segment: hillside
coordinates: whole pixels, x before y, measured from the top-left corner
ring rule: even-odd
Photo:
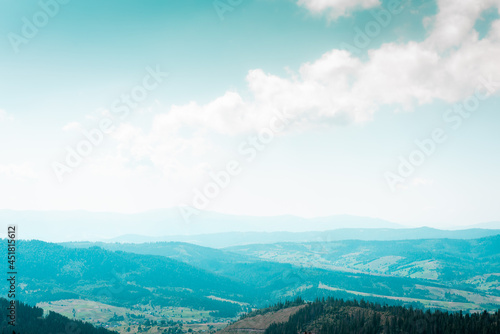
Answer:
[[[299,243],[257,244],[219,250],[179,242],[134,244],[106,243],[68,243],[63,245],[70,247],[89,247],[96,245],[110,249],[136,253],[160,255],[178,260],[211,273],[254,288],[252,298],[239,299],[259,308],[284,298],[299,296],[312,300],[318,297],[339,296],[346,298],[365,298],[410,304],[417,306],[455,310],[494,310],[500,303],[498,275],[498,236],[475,240],[451,240],[445,239],[431,240],[379,241],[347,241],[324,243]]]
[[[57,333],[101,334],[107,334],[116,333],[102,328],[97,328],[87,323],[80,321],[70,319],[54,312],[50,312],[44,315],[43,309],[29,306],[23,303],[18,303],[16,307],[16,321],[15,326],[9,326],[7,317],[8,311],[9,301],[0,297],[0,334],[25,333],[50,334]]]
[[[474,240],[413,240],[390,242],[342,241],[317,245],[309,243],[289,243],[269,245],[248,245],[233,251],[207,248],[183,243],[113,244],[98,244],[104,247],[115,248],[113,251],[97,247],[92,243],[53,244],[34,240],[18,242],[19,270],[18,293],[20,300],[94,324],[105,323],[124,332],[129,327],[136,331],[140,327],[160,327],[164,330],[192,329],[199,332],[220,328],[243,312],[284,300],[301,297],[305,300],[333,297],[349,300],[359,299],[391,305],[468,312],[495,311],[500,304],[497,286],[498,236]],[[415,275],[397,275],[393,272],[381,273],[382,262],[395,252],[411,263],[425,260],[425,256],[432,256],[441,262],[435,271],[441,275],[436,279]],[[329,261],[356,259],[357,269],[348,268],[348,263],[339,269],[318,266]],[[463,268],[467,268],[467,275],[476,275],[464,281]],[[385,266],[392,271],[400,264],[396,260],[395,267]],[[429,273],[433,267],[424,267]]]
[[[222,300],[237,300],[252,301],[252,288],[229,279],[163,256],[142,255],[122,252],[112,252],[96,247],[85,249],[75,249],[38,241],[22,241],[18,241],[18,257],[22,259],[18,263],[20,294],[20,301],[35,303],[65,299],[89,299],[107,304],[133,307],[135,304],[186,307],[218,311],[222,317],[234,317],[240,310],[240,305]],[[212,299],[207,296],[217,296],[220,300]]]
[[[397,333],[474,333],[495,334],[500,331],[500,315],[498,311],[490,314],[485,312],[472,314],[450,313],[438,311],[432,312],[398,306],[384,306],[363,301],[348,301],[332,298],[327,298],[302,305],[244,318],[225,328],[221,333],[251,333],[278,334],[315,333],[327,334],[362,333],[384,333],[388,334]],[[284,314],[289,315],[287,319]]]
[[[279,310],[274,312],[270,312],[262,314],[258,314],[252,317],[245,318],[230,325],[221,331],[219,333],[242,333],[240,334],[259,332],[264,332],[271,324],[275,323],[279,323],[288,321],[289,317],[294,314],[306,305],[301,305]]]
[[[112,251],[120,251],[138,254],[163,256],[189,264],[197,267],[216,272],[223,266],[233,263],[246,263],[258,261],[256,258],[242,254],[232,252],[223,250],[200,246],[193,244],[182,242],[165,242],[131,243],[77,242],[68,242],[60,244],[66,247],[73,248],[89,248],[95,246]]]
[[[458,286],[466,286],[500,296],[500,235],[480,239],[466,240],[440,239],[384,241],[369,241],[351,240],[327,242],[260,244],[233,247],[225,249],[243,255],[258,257],[265,260],[310,267],[353,272],[416,278]]]

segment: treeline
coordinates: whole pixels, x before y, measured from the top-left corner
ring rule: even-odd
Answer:
[[[301,292],[300,291],[301,297],[305,300],[310,300],[310,301],[318,299],[334,298],[346,300],[360,300],[360,295],[358,294],[350,293],[346,291],[332,291],[315,287]],[[424,304],[420,302],[414,301],[404,301],[396,299],[392,299],[380,297],[368,296],[362,296],[363,300],[375,304],[387,305],[394,306],[403,306],[407,308],[412,307],[418,309],[424,309],[426,308]],[[443,308],[442,310],[447,310]]]
[[[238,304],[234,303],[217,301],[218,300],[210,300],[212,304],[212,305],[208,306],[208,305],[204,308],[207,309],[216,309],[216,311],[212,311],[208,313],[211,317],[226,318],[232,318],[237,316],[242,310],[242,306]]]
[[[90,324],[77,320],[73,320],[51,311],[46,317],[44,317],[42,308],[32,307],[21,302],[16,304],[15,317],[16,317],[15,326],[9,325],[9,301],[0,297],[1,318],[0,319],[0,334],[10,334],[14,333],[25,334],[64,334],[68,333],[91,334],[108,334],[115,333],[103,328],[98,328],[94,327]]]
[[[486,312],[471,314],[453,313],[416,309],[399,306],[390,306],[371,303],[363,301],[345,301],[341,299],[327,298],[310,303],[291,316],[287,322],[273,324],[266,330],[265,334],[294,334],[308,332],[319,334],[345,334],[349,333],[384,334],[400,333],[417,334],[462,334],[471,333],[494,334],[500,333],[500,315],[498,311],[491,314]]]

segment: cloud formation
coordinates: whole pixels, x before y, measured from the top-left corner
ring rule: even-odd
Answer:
[[[488,80],[492,83],[488,94],[497,93],[500,85],[493,83],[500,80],[500,67],[497,60],[500,56],[500,20],[493,21],[486,37],[481,39],[473,27],[483,11],[490,8],[499,8],[499,1],[487,0],[456,2],[440,0],[438,15],[428,19],[428,36],[423,42],[387,43],[376,49],[369,50],[367,59],[362,59],[345,50],[334,49],[327,52],[315,61],[304,63],[295,75],[282,77],[258,69],[250,70],[246,77],[249,98],[245,98],[237,92],[230,91],[208,103],[201,105],[195,102],[171,107],[168,112],[156,114],[151,130],[147,133],[131,125],[122,126],[114,138],[119,141],[120,156],[132,161],[148,161],[168,174],[174,172],[179,173],[186,168],[179,163],[179,156],[201,156],[212,148],[208,135],[215,134],[234,136],[257,132],[268,124],[270,117],[283,110],[292,116],[289,130],[327,126],[332,123],[363,122],[371,120],[375,112],[385,106],[400,110],[410,110],[417,106],[439,101],[455,103],[474,93],[478,86]],[[329,11],[334,1],[311,1],[307,3],[320,11]],[[366,7],[372,6],[372,1],[360,2]],[[204,165],[197,165],[194,169],[203,170]],[[336,2],[342,9],[342,2]]]
[[[374,112],[384,106],[390,105],[398,109],[409,109],[438,100],[454,103],[473,93],[483,78],[500,78],[500,67],[495,59],[500,59],[500,19],[493,22],[485,38],[480,39],[478,32],[473,29],[482,12],[492,7],[499,8],[499,1],[489,0],[455,2],[448,0],[440,0],[439,12],[433,19],[427,39],[421,42],[387,43],[376,49],[368,50],[368,60],[362,60],[346,50],[333,49],[314,61],[303,64],[295,77],[280,77],[259,69],[249,70],[246,79],[251,98],[246,100],[238,92],[228,92],[203,106],[193,102],[186,105],[172,107],[168,113],[158,116],[155,122],[154,132],[176,131],[185,126],[229,135],[258,130],[275,110],[286,110],[295,116],[294,123],[305,126],[318,125],[331,122],[348,120],[358,122],[370,120]],[[317,1],[318,8],[332,5],[334,1]]]
[[[8,178],[13,178],[25,180],[30,180],[35,179],[38,177],[32,166],[27,163],[23,163],[21,164],[0,164],[0,174]]]
[[[366,9],[376,7],[380,5],[380,0],[298,0],[297,4],[306,8],[313,13],[318,14],[322,13],[326,13],[331,19],[335,19],[341,16],[349,15],[351,11],[362,9]]]
[[[1,109],[0,110],[0,121],[11,120],[13,120],[13,117],[6,112],[5,110]]]

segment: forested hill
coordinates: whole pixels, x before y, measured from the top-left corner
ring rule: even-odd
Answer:
[[[0,297],[0,334],[10,334],[14,333],[23,334],[76,333],[83,334],[108,334],[115,333],[103,328],[98,328],[94,327],[90,324],[75,320],[70,319],[57,313],[51,312],[44,318],[42,308],[28,306],[23,303],[16,304],[16,321],[15,326],[9,326],[8,311],[9,301]]]
[[[223,301],[222,299],[238,300],[242,298],[252,301],[252,287],[208,272],[166,257],[107,251],[97,247],[86,249],[71,249],[58,245],[35,240],[29,241],[21,240],[17,242],[19,260],[18,264],[19,280],[19,300],[31,304],[58,300],[85,299],[111,305],[131,307],[138,304],[147,305],[152,304],[164,307],[168,306],[185,307],[214,311],[218,311],[220,316],[234,317],[241,309],[240,304]],[[0,268],[7,272],[6,261]],[[207,296],[215,296],[222,300],[215,300]]]
[[[412,334],[472,333],[496,334],[500,333],[500,312],[490,313],[485,312],[472,314],[452,313],[437,311],[427,311],[399,306],[383,306],[379,304],[353,300],[345,301],[341,299],[329,298],[305,304],[299,308],[295,306],[288,308],[293,311],[287,321],[277,318],[273,321],[267,318],[267,322],[275,322],[265,328],[249,328],[248,324],[255,324],[260,325],[262,321],[251,321],[263,315],[268,317],[274,314],[279,315],[288,309],[284,309],[276,312],[281,307],[271,307],[261,312],[253,312],[222,331],[226,333],[235,332],[236,327],[240,333],[243,327],[248,333],[258,331],[268,334],[295,334],[304,332],[318,334],[370,333],[377,334],[407,333]],[[239,322],[244,322],[246,326],[238,326]]]

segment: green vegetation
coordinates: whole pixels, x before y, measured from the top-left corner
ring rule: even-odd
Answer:
[[[20,300],[33,304],[66,299],[86,299],[117,306],[131,307],[137,304],[148,305],[186,307],[219,312],[222,317],[234,317],[243,309],[239,304],[213,299],[206,297],[212,295],[226,299],[247,301],[252,299],[248,287],[242,284],[175,260],[160,256],[147,256],[129,253],[107,251],[97,247],[86,249],[71,249],[59,245],[36,241],[22,241],[18,241],[19,257],[24,260],[19,262],[18,271],[23,274],[19,276],[19,292]]]
[[[97,247],[92,243],[70,243],[65,246],[37,241],[19,240],[18,285],[17,296],[21,301],[80,320],[126,332],[164,332],[213,331],[247,313],[246,318],[273,312],[319,298],[335,297],[346,300],[363,299],[376,303],[425,309],[472,312],[496,311],[500,304],[500,235],[476,240],[458,240],[350,241],[315,243],[292,243],[248,245],[222,250],[181,243],[117,244],[97,244],[108,249]],[[7,271],[3,262],[0,270]]]
[[[175,259],[224,277],[249,285],[248,292],[257,287],[252,293],[254,300],[245,300],[254,307],[263,307],[284,298],[306,297],[312,300],[319,296],[338,296],[338,291],[345,291],[358,296],[371,296],[389,299],[395,298],[423,307],[470,310],[495,309],[499,303],[500,290],[496,289],[499,277],[495,273],[500,267],[500,235],[474,240],[454,240],[448,239],[381,241],[361,241],[357,240],[304,243],[256,244],[220,250],[177,242],[165,242],[141,244],[98,244],[109,249],[158,255]],[[93,243],[69,243],[70,247],[91,247]],[[322,286],[327,286],[330,291],[320,291]]]
[[[103,328],[98,328],[94,327],[90,324],[77,320],[71,320],[64,316],[54,312],[49,312],[44,317],[44,312],[41,308],[29,306],[21,302],[16,304],[16,317],[15,326],[9,325],[8,321],[9,309],[8,311],[9,301],[0,297],[0,334],[25,333],[50,334],[55,333],[69,333],[92,334],[111,334],[112,332]]]
[[[83,320],[97,326],[110,326],[114,330],[125,333],[130,326],[130,331],[135,332],[140,325],[142,330],[148,327],[160,328],[160,332],[176,330],[181,327],[186,331],[190,330],[195,332],[208,328],[202,324],[213,322],[221,328],[226,322],[219,322],[210,316],[211,311],[198,310],[190,308],[176,307],[152,307],[149,305],[136,305],[130,308],[121,307],[104,304],[87,300],[76,299],[39,303],[37,306],[47,312],[50,311],[59,313],[69,318]]]
[[[500,235],[490,237],[470,240],[438,239],[416,240],[375,241],[346,240],[342,241],[299,243],[260,244],[231,247],[226,249],[237,253],[277,262],[288,263],[332,270],[341,270],[353,272],[363,272],[375,275],[388,275],[404,277],[420,278],[436,281],[454,283],[464,283],[477,275],[492,274],[499,274],[500,262]]]
[[[323,334],[365,333],[370,334],[382,333],[386,334],[399,333],[421,333],[438,334],[473,333],[494,334],[500,332],[500,314],[497,310],[493,315],[486,312],[473,314],[451,313],[438,311],[432,312],[398,306],[384,306],[363,301],[346,301],[339,299],[329,298],[310,303],[296,312],[285,322],[271,324],[266,330],[264,334],[293,334],[307,332]]]
[[[494,309],[500,300],[500,235],[490,237],[470,240],[435,239],[427,240],[369,241],[351,240],[327,242],[260,244],[232,247],[227,249],[242,255],[259,257],[264,260],[327,270],[329,272],[343,272],[357,274],[363,273],[372,276],[373,286],[368,289],[356,287],[352,289],[342,284],[321,282],[338,289],[354,291],[364,294],[368,294],[460,303],[468,309]],[[378,278],[386,276],[408,278],[412,278],[414,283],[413,287],[403,284],[405,292],[390,293],[399,285],[388,279],[386,292],[373,288],[382,284],[384,280]]]

